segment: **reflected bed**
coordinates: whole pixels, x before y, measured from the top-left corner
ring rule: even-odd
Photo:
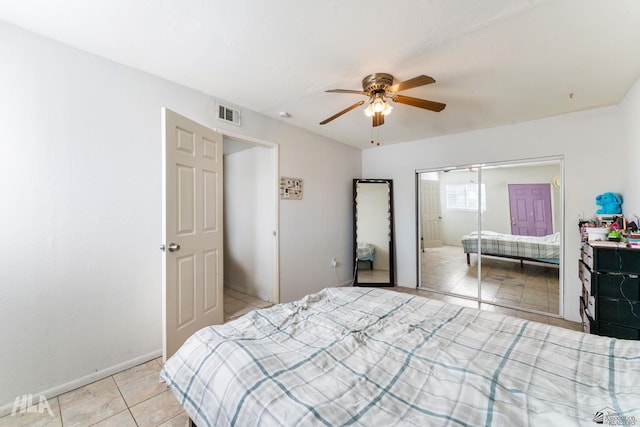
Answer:
[[[373,270],[373,265],[375,253],[375,247],[368,243],[357,243],[357,261],[370,261],[370,269]]]
[[[560,252],[560,232],[545,236],[524,236],[498,233],[491,231],[483,231],[481,235],[481,251],[482,255],[487,255],[521,260],[521,263],[526,260],[546,263],[559,264]],[[462,237],[462,243],[464,251],[467,257],[467,264],[470,264],[470,253],[478,253],[478,232],[473,232]]]
[[[628,341],[596,336],[495,313],[462,307],[405,293],[371,288],[329,288],[298,301],[257,310],[227,324],[205,328],[193,335],[165,365],[160,375],[197,426],[252,425],[386,425],[591,425],[596,411],[640,419],[640,341]]]

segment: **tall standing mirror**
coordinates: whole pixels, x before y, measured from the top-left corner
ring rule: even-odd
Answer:
[[[354,244],[355,278],[354,285],[359,286],[379,286],[394,287],[393,219],[392,214],[393,197],[392,180],[388,179],[355,179],[353,183],[354,219]]]

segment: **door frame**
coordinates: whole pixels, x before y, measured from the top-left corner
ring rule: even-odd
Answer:
[[[233,132],[226,129],[212,128],[215,131],[221,134],[225,137],[270,149],[270,153],[272,165],[274,172],[272,187],[274,201],[274,206],[272,230],[272,250],[273,254],[272,267],[272,287],[271,292],[272,302],[277,305],[280,301],[279,270],[279,236],[280,238],[279,226],[279,144]]]

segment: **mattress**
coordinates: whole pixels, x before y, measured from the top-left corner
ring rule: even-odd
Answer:
[[[482,231],[481,238],[482,249],[481,250],[482,254],[530,259],[553,259],[558,260],[560,257],[560,233],[544,236],[523,236],[498,233],[490,231]],[[462,243],[465,253],[478,253],[478,232],[473,232],[462,237]]]
[[[363,261],[361,260],[366,260],[373,261],[374,259],[375,247],[372,245],[368,243],[358,243],[357,248],[357,259]]]
[[[365,288],[330,288],[297,301],[257,310],[227,324],[205,328],[194,334],[164,366],[161,376],[197,426],[254,425],[326,426],[461,425],[594,425],[594,416],[610,420],[640,421],[640,342],[601,337],[389,290]]]

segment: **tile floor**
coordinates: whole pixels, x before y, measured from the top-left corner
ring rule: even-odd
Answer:
[[[157,379],[163,362],[158,358],[69,392],[47,400],[53,414],[26,412],[22,414],[10,415],[0,418],[0,427],[44,426],[49,427],[59,426],[140,427],[146,426],[179,427],[188,426],[188,418],[169,389]],[[266,308],[273,304],[230,289],[225,289],[225,321],[234,319],[256,308]],[[483,304],[482,309],[491,310],[524,318],[576,330],[582,330],[581,324],[551,317],[538,315],[521,311]],[[415,294],[477,308],[477,303],[466,299],[453,297],[418,289],[396,287],[393,291]]]
[[[389,270],[379,270],[359,269],[357,273],[358,275],[358,282],[362,284],[373,283],[389,283]]]
[[[224,302],[225,322],[241,316],[257,308],[264,308],[272,306],[272,303],[246,294],[229,288],[224,288]]]
[[[521,266],[520,261],[484,256],[482,260],[482,270],[481,287],[483,300],[510,307],[554,314],[559,314],[559,269],[557,265],[527,262]],[[422,288],[465,296],[477,296],[478,289],[477,278],[477,255],[471,254],[471,265],[466,264],[466,258],[461,246],[443,246],[427,249],[422,255]]]
[[[49,427],[64,426],[133,427],[154,426],[171,427],[188,426],[188,418],[169,389],[159,381],[159,375],[162,365],[161,357],[56,397],[47,399],[52,415],[45,410],[38,414],[37,407],[31,412],[29,410],[0,418],[0,427],[20,427],[24,426]],[[225,289],[224,301],[225,321],[237,318],[256,308],[265,308],[273,304],[230,289]],[[33,402],[36,407],[39,398],[34,395]]]

